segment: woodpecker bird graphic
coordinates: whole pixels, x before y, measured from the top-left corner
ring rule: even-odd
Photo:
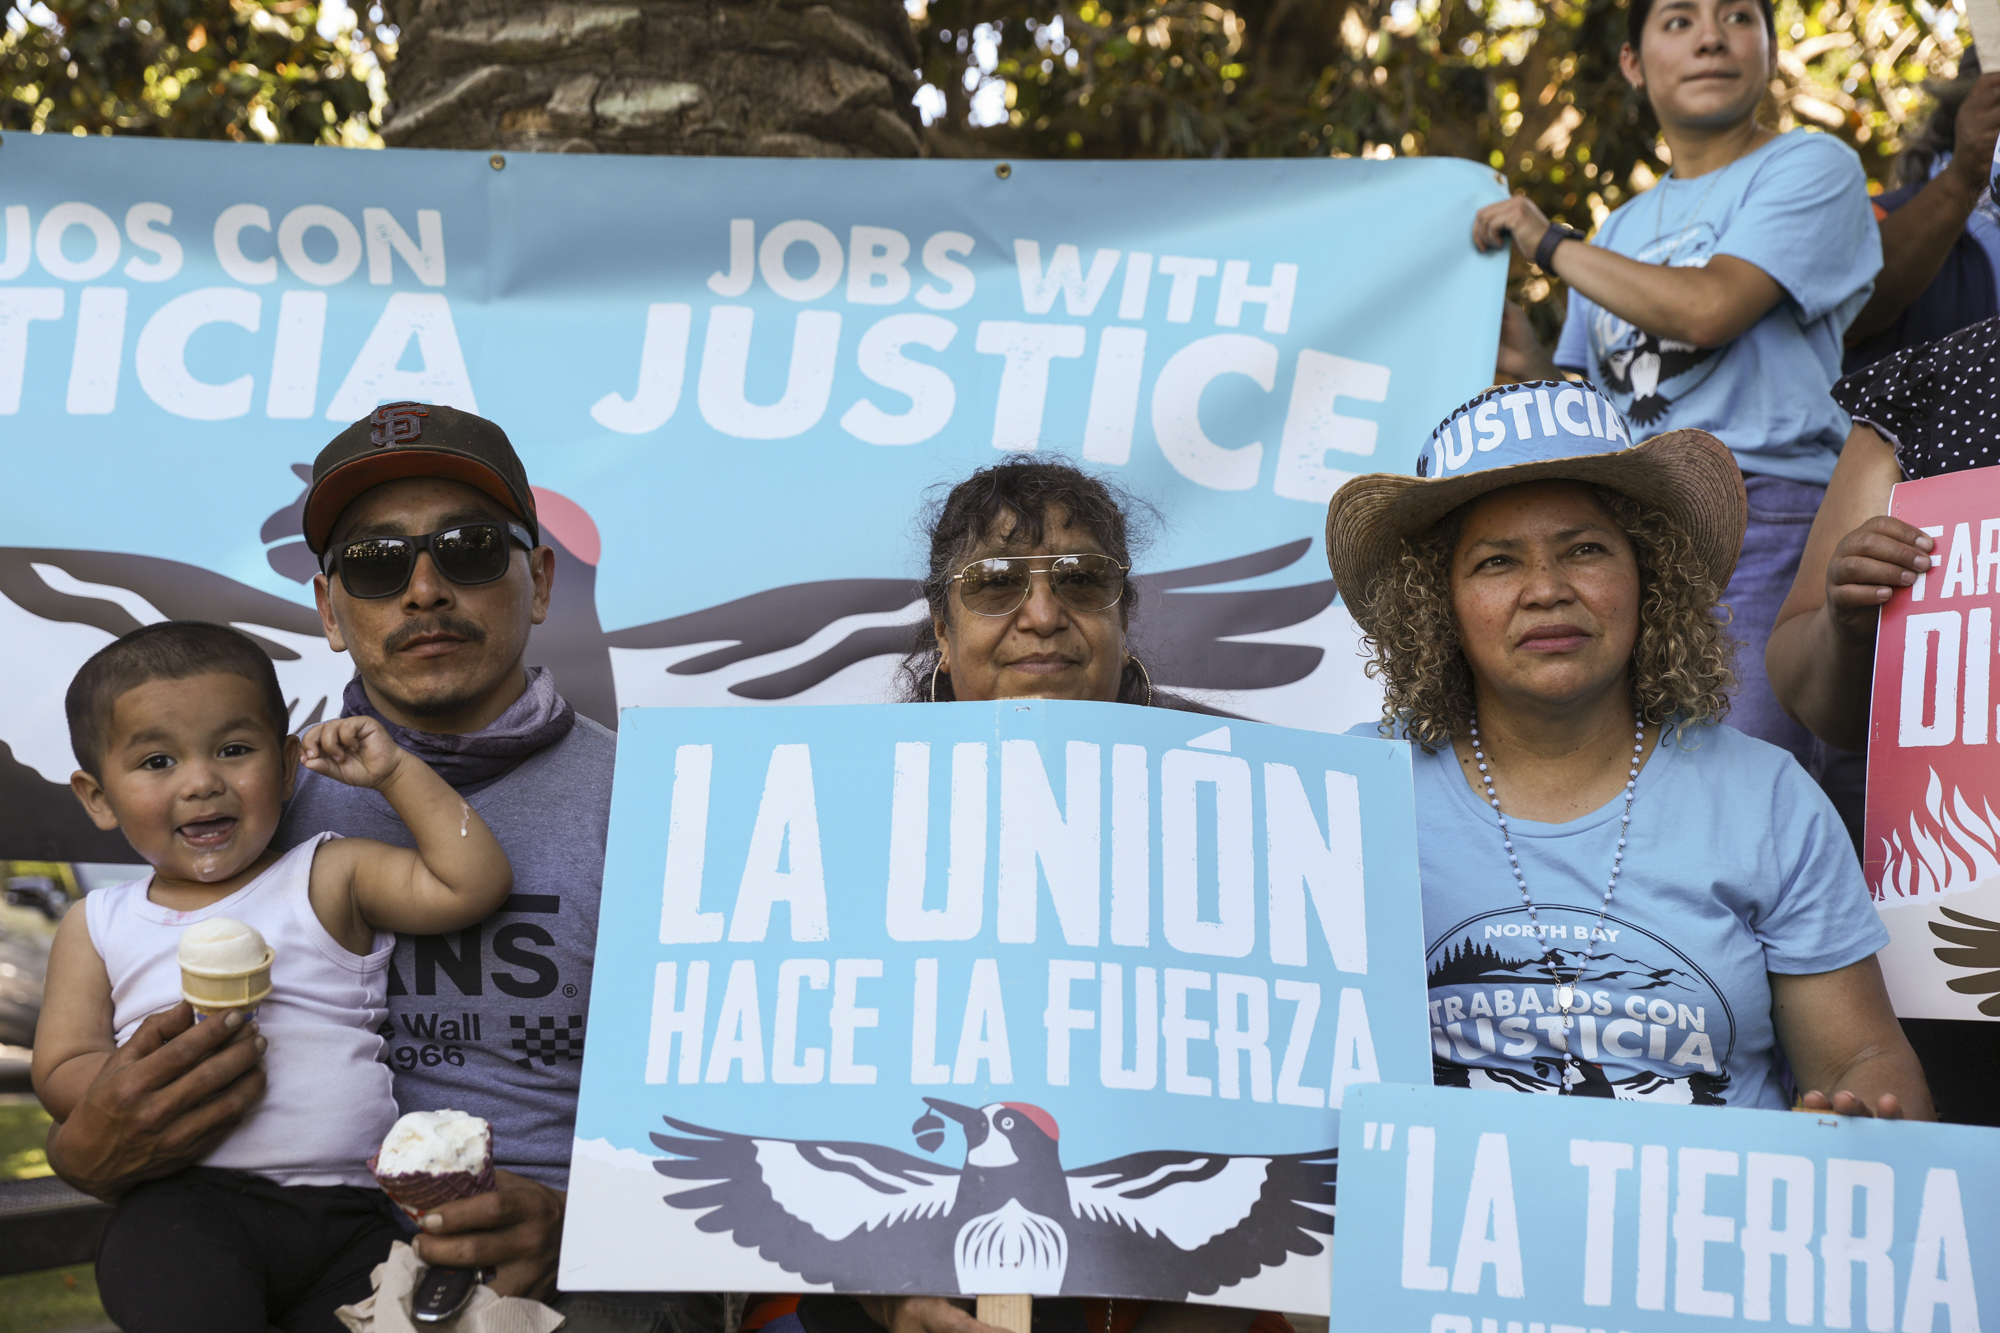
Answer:
[[[723,1234],[811,1283],[835,1283],[850,1292],[932,1294],[1131,1295],[1170,1300],[1209,1295],[1296,1256],[1317,1256],[1334,1227],[1335,1150],[1291,1155],[1240,1155],[1174,1150],[1142,1152],[1067,1171],[1060,1163],[1058,1124],[1045,1110],[1022,1102],[993,1103],[976,1109],[926,1097],[930,1110],[912,1126],[920,1147],[932,1152],[944,1144],[946,1116],[964,1129],[964,1166],[950,1167],[876,1144],[767,1138],[710,1129],[665,1116],[672,1133],[650,1136],[671,1158],[654,1161],[655,1171],[693,1186],[664,1196],[670,1207],[701,1211],[697,1228]]]
[[[1661,386],[1714,357],[1719,349],[1703,347],[1635,330],[1636,342],[1609,352],[1599,365],[1606,385],[1616,392],[1633,395],[1626,415],[1634,426],[1646,427],[1663,418],[1673,402],[1661,392]]]

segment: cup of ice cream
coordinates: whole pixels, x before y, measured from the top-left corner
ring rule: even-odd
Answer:
[[[257,930],[241,921],[218,917],[195,923],[182,932],[178,952],[184,998],[193,1006],[198,1021],[234,1010],[250,1014],[270,993],[274,952]]]
[[[492,1191],[495,1187],[490,1127],[484,1119],[454,1110],[408,1112],[394,1123],[377,1154],[366,1163],[387,1195],[414,1220],[446,1202]]]

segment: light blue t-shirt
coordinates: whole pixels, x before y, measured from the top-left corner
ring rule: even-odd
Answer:
[[[1851,424],[1827,392],[1840,375],[1844,331],[1866,301],[1882,262],[1879,235],[1858,156],[1832,135],[1793,130],[1722,168],[1687,182],[1670,175],[1611,214],[1591,242],[1642,262],[1700,268],[1719,253],[1756,265],[1782,287],[1786,297],[1733,342],[1709,349],[1640,331],[1572,289],[1555,362],[1589,377],[1619,405],[1637,440],[1684,427],[1708,430],[1730,447],[1743,471],[1825,486]]]
[[[1810,974],[1839,969],[1876,953],[1887,941],[1844,828],[1830,802],[1787,752],[1718,724],[1667,732],[1637,779],[1625,857],[1594,959],[1575,986],[1568,1036],[1564,1036],[1554,981],[1512,875],[1493,810],[1469,786],[1451,749],[1412,749],[1434,1069],[1441,1085],[1561,1094],[1564,1040],[1572,1042],[1585,1067],[1575,1095],[1784,1109],[1767,973]],[[1568,981],[1584,957],[1616,851],[1623,793],[1602,808],[1560,826],[1509,818],[1514,844],[1561,980]],[[1495,764],[1494,786],[1505,800],[1505,766]]]

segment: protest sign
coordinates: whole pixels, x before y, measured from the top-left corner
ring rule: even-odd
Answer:
[[[1407,469],[1441,415],[1490,381],[1507,259],[1472,250],[1472,215],[1505,192],[1490,169],[1462,160],[1016,163],[761,160],[305,148],[8,134],[0,150],[0,639],[9,645],[9,690],[0,693],[0,855],[129,858],[75,809],[60,696],[77,666],[116,633],[171,615],[237,623],[269,643],[297,724],[337,711],[351,665],[325,648],[307,584],[315,564],[298,537],[302,471],[340,426],[398,398],[452,403],[500,421],[522,454],[558,564],[553,609],[529,647],[581,712],[611,726],[621,706],[887,702],[893,666],[920,615],[916,518],[928,488],[1025,451],[1077,459],[1158,506],[1164,523],[1136,567],[1146,606],[1134,634],[1154,678],[1253,716],[1334,731],[1374,715],[1379,693],[1360,673],[1354,628],[1327,580],[1319,540],[1327,497],[1352,472]]]
[[[1337,1128],[1356,1083],[1429,1077],[1408,746],[1116,704],[1007,700],[1001,703],[762,710],[632,710],[622,726],[562,1261],[564,1288],[1129,1296],[1325,1312]]]
[[[1934,537],[1933,567],[1883,606],[1878,627],[1871,710],[1864,837],[1864,870],[1892,941],[1879,955],[1895,1011],[1903,1018],[2000,1020],[2000,815],[2000,765],[1992,680],[1994,609],[2000,598],[2000,468],[1980,468],[1896,485],[1888,512]]]
[[[1911,1333],[1976,1333],[2000,1296],[2000,1133],[1990,1129],[1753,1110],[1667,1106],[1588,1097],[1555,1098],[1385,1085],[1354,1089],[1343,1117],[1334,1333],[1649,1333],[1665,1329],[1808,1327]]]

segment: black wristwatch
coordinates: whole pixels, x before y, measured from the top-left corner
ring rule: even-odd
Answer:
[[[1538,244],[1532,262],[1546,272],[1553,272],[1550,266],[1556,248],[1564,241],[1571,240],[1588,243],[1584,233],[1559,223],[1551,223]]]

